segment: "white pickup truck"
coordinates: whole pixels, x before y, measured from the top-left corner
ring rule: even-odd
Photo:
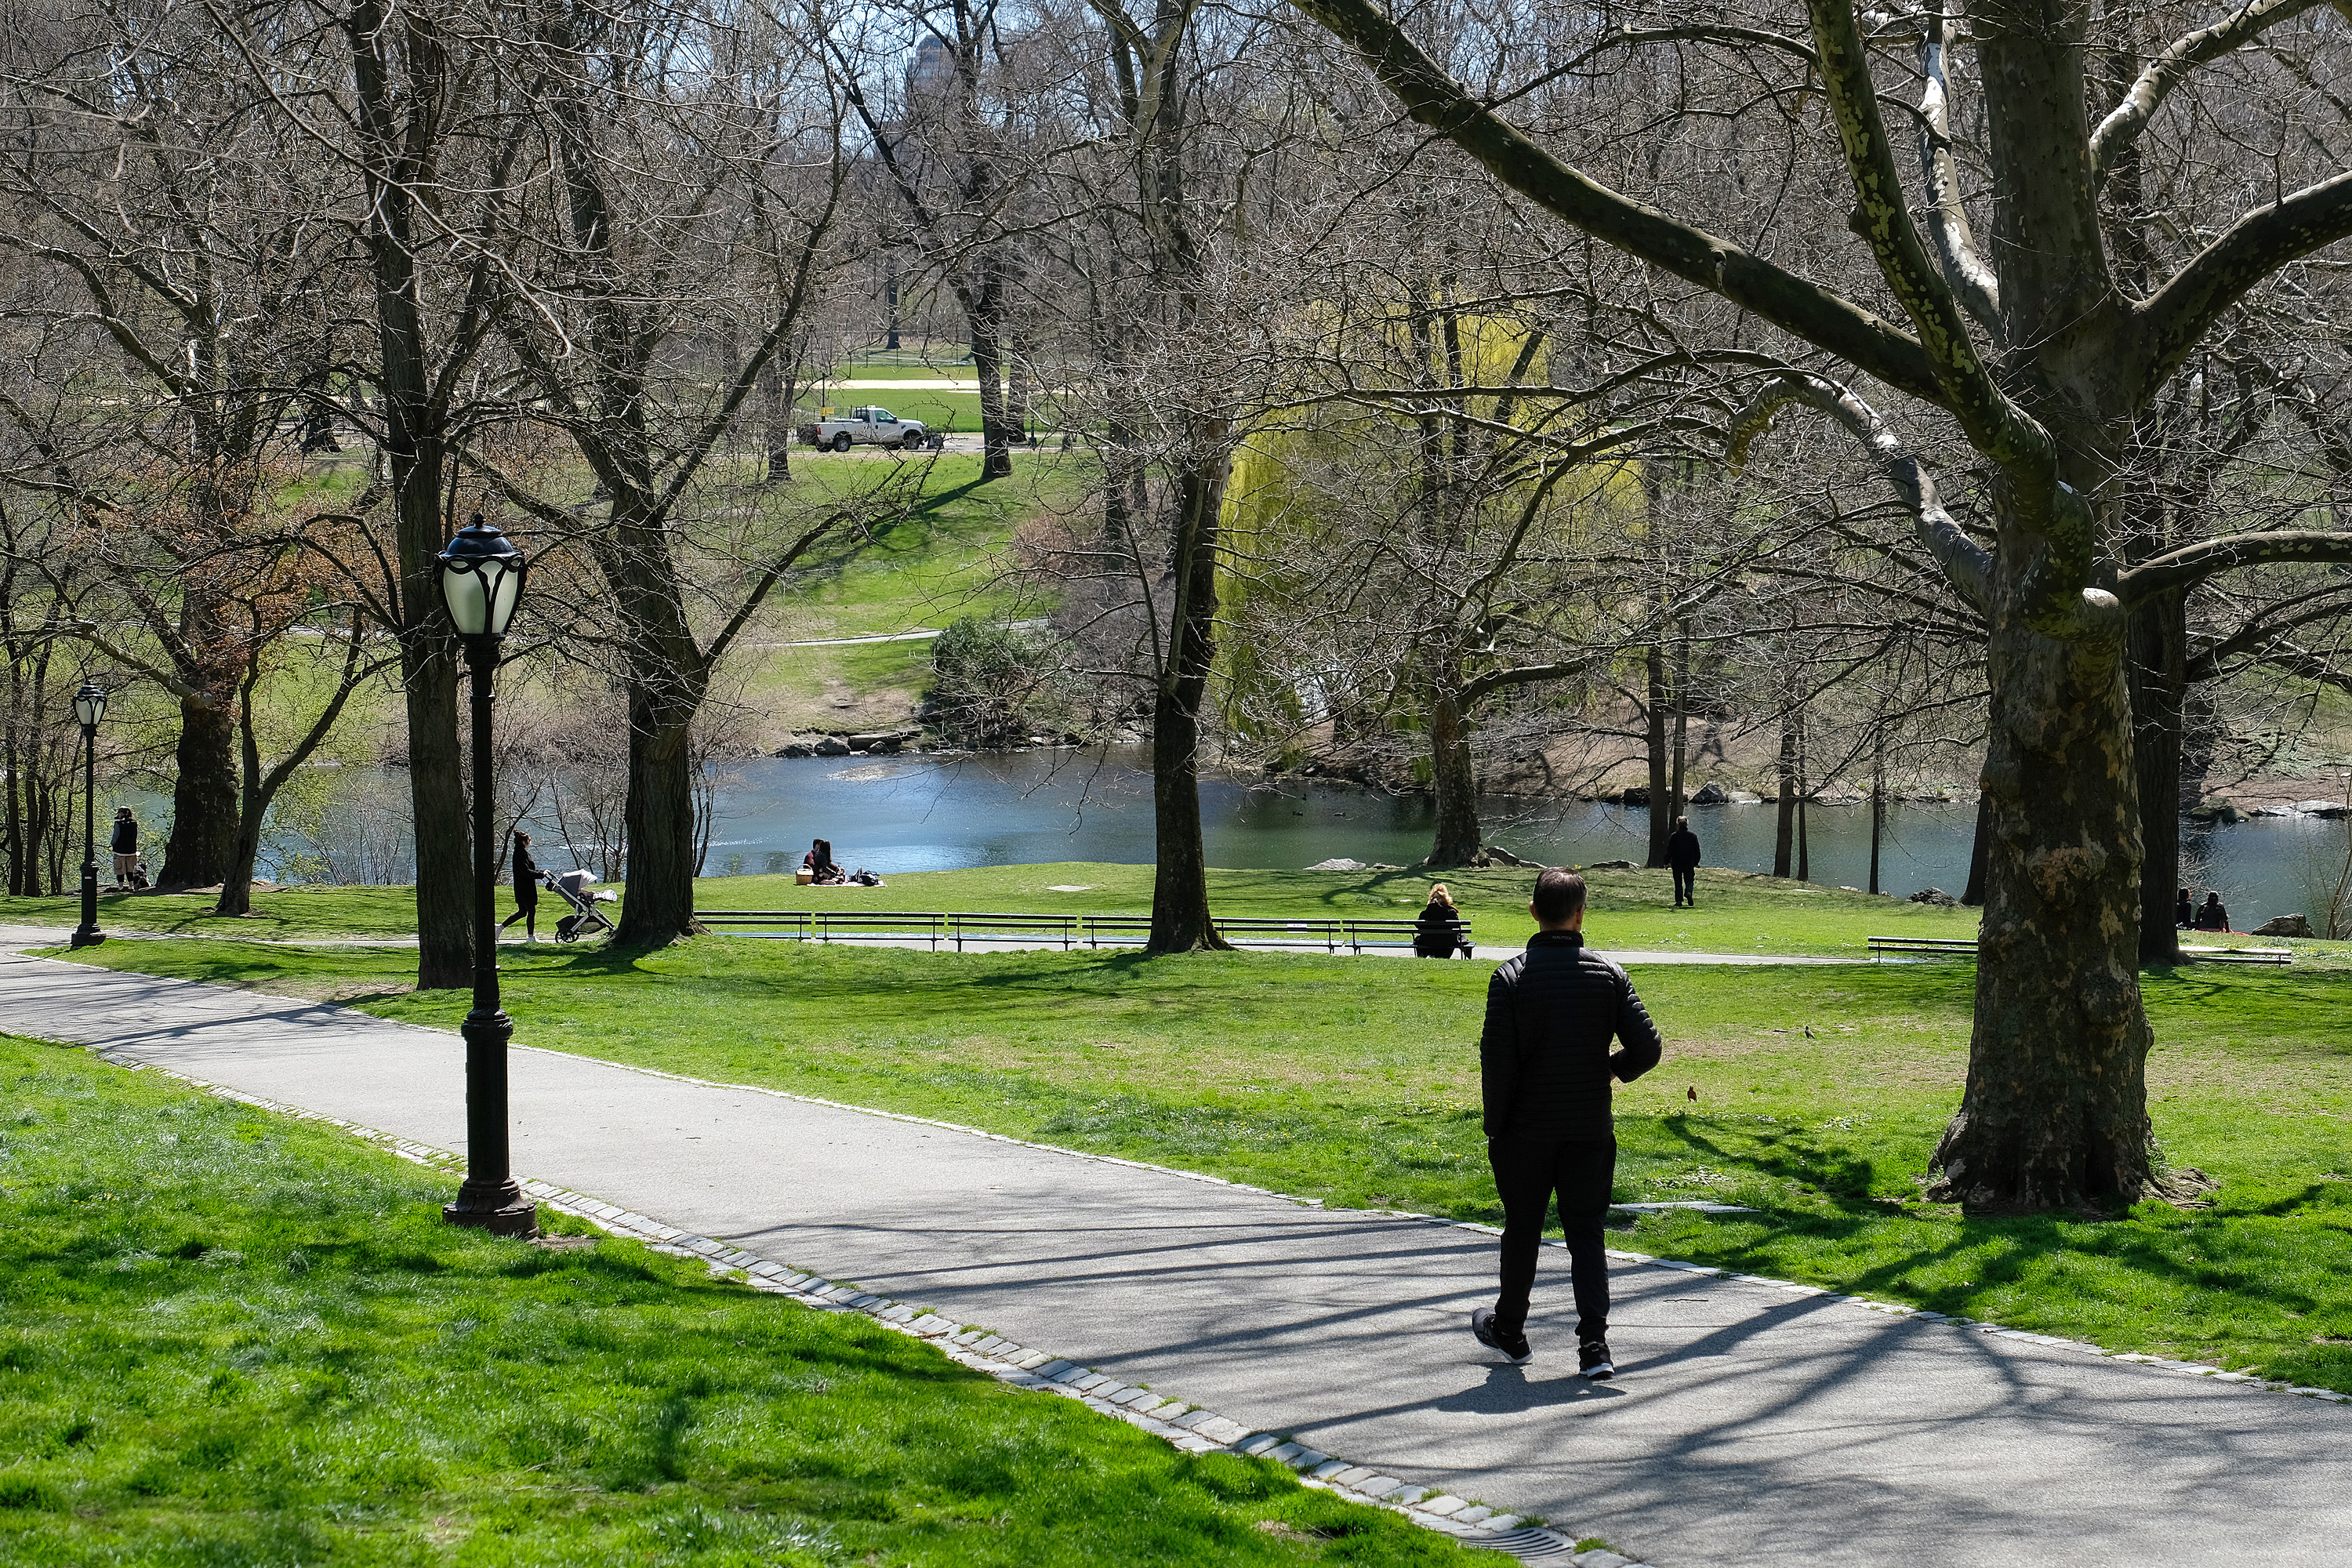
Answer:
[[[811,444],[845,453],[856,443],[898,447],[910,450],[921,448],[929,437],[927,427],[921,420],[901,419],[884,407],[864,406],[849,409],[845,416],[821,418],[814,426],[803,427],[802,434]]]

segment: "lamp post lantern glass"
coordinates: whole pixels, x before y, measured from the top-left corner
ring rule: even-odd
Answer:
[[[83,733],[85,755],[85,856],[81,875],[81,922],[69,937],[69,945],[76,948],[96,945],[106,940],[97,921],[97,865],[95,845],[94,752],[97,726],[104,717],[109,693],[93,679],[85,682],[74,697],[73,709]]]
[[[527,572],[527,559],[500,531],[477,514],[436,559],[441,593],[465,651],[469,679],[472,733],[472,831],[475,864],[475,979],[473,1005],[460,1029],[467,1046],[467,1171],[455,1203],[445,1206],[445,1219],[503,1235],[530,1237],[538,1229],[536,1205],[523,1195],[510,1172],[507,1051],[513,1024],[501,1008],[496,955],[495,877],[499,857],[495,836],[492,751],[493,682],[502,640],[517,608]]]

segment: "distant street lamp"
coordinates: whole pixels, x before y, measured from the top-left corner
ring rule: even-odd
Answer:
[[[507,1053],[513,1023],[501,1009],[496,955],[495,877],[498,856],[494,837],[492,753],[493,681],[502,639],[514,615],[527,572],[527,561],[501,531],[477,514],[436,559],[441,592],[465,650],[469,674],[472,723],[475,981],[473,1005],[460,1029],[467,1047],[467,1172],[455,1203],[445,1206],[445,1220],[509,1236],[530,1236],[538,1230],[536,1205],[524,1197],[510,1173]]]
[[[86,680],[76,695],[73,705],[76,717],[81,727],[85,744],[85,853],[81,879],[81,922],[69,938],[69,946],[77,948],[97,945],[107,940],[98,925],[97,906],[98,875],[95,845],[94,753],[97,726],[104,717],[109,693],[94,680]]]

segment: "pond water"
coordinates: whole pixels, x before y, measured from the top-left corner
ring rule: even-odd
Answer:
[[[719,876],[794,868],[813,836],[828,837],[843,864],[889,873],[1065,860],[1150,863],[1154,853],[1147,750],[1132,747],[960,757],[764,759],[734,765],[719,799],[706,872]],[[1428,851],[1433,819],[1429,800],[1341,784],[1251,785],[1222,780],[1203,782],[1202,810],[1209,864],[1234,868],[1302,868],[1333,857],[1409,865]],[[2306,872],[2326,864],[2331,884],[2347,851],[2347,823],[2294,816],[2184,831],[2184,856],[2193,886],[2219,889],[2241,929],[2284,911],[2309,910]],[[1579,864],[1644,858],[1647,810],[1587,802],[1490,797],[1481,805],[1487,840],[1530,859]],[[1881,854],[1883,888],[1902,896],[1933,885],[1956,894],[1964,887],[1974,833],[1974,805],[1889,805]],[[1771,869],[1776,814],[1769,805],[1693,806],[1690,814],[1710,865],[1759,872]],[[1815,805],[1808,810],[1812,879],[1831,886],[1867,885],[1869,807]]]
[[[758,759],[729,765],[717,796],[707,874],[754,874],[794,868],[813,837],[828,837],[841,862],[887,874],[1065,860],[1150,864],[1155,853],[1146,746],[958,757]],[[1430,801],[1343,784],[1287,783],[1276,786],[1208,779],[1202,788],[1208,862],[1218,867],[1300,868],[1334,857],[1408,866],[1428,851],[1433,822]],[[2241,930],[2282,912],[2311,910],[2315,875],[2332,886],[2348,851],[2347,821],[2286,816],[2220,826],[2184,825],[2184,867],[2189,885],[2220,890]],[[327,843],[280,835],[259,869],[266,878],[285,875],[297,850],[334,868],[338,879],[406,880],[405,779],[370,769],[341,769],[331,782],[338,806],[320,816]],[[1596,803],[1490,796],[1481,804],[1486,839],[1529,859],[1578,864],[1645,856],[1647,811]],[[1964,888],[1974,828],[1974,805],[1890,804],[1882,849],[1882,887],[1900,896],[1935,886],[1956,895]],[[1691,807],[1708,865],[1760,872],[1770,870],[1776,813],[1767,805]],[[1866,887],[1870,828],[1868,805],[1813,805],[1808,812],[1813,881],[1833,886]],[[530,818],[542,865],[598,863],[586,846],[568,847],[551,819]],[[124,792],[109,803],[134,804],[159,845],[169,799]]]

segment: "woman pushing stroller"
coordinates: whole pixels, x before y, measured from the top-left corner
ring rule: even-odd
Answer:
[[[525,921],[528,943],[536,944],[535,924],[540,870],[529,852],[530,834],[517,829],[512,835],[511,876],[516,909],[499,926],[500,932],[519,920]]]
[[[520,919],[526,923],[527,943],[536,944],[535,923],[539,889],[542,880],[572,912],[557,920],[554,935],[558,942],[568,942],[585,935],[614,931],[615,927],[596,906],[600,899],[610,900],[611,894],[597,895],[590,890],[595,879],[585,869],[559,874],[538,868],[530,853],[530,834],[517,829],[513,835],[511,874],[517,910],[499,927],[501,931]]]

